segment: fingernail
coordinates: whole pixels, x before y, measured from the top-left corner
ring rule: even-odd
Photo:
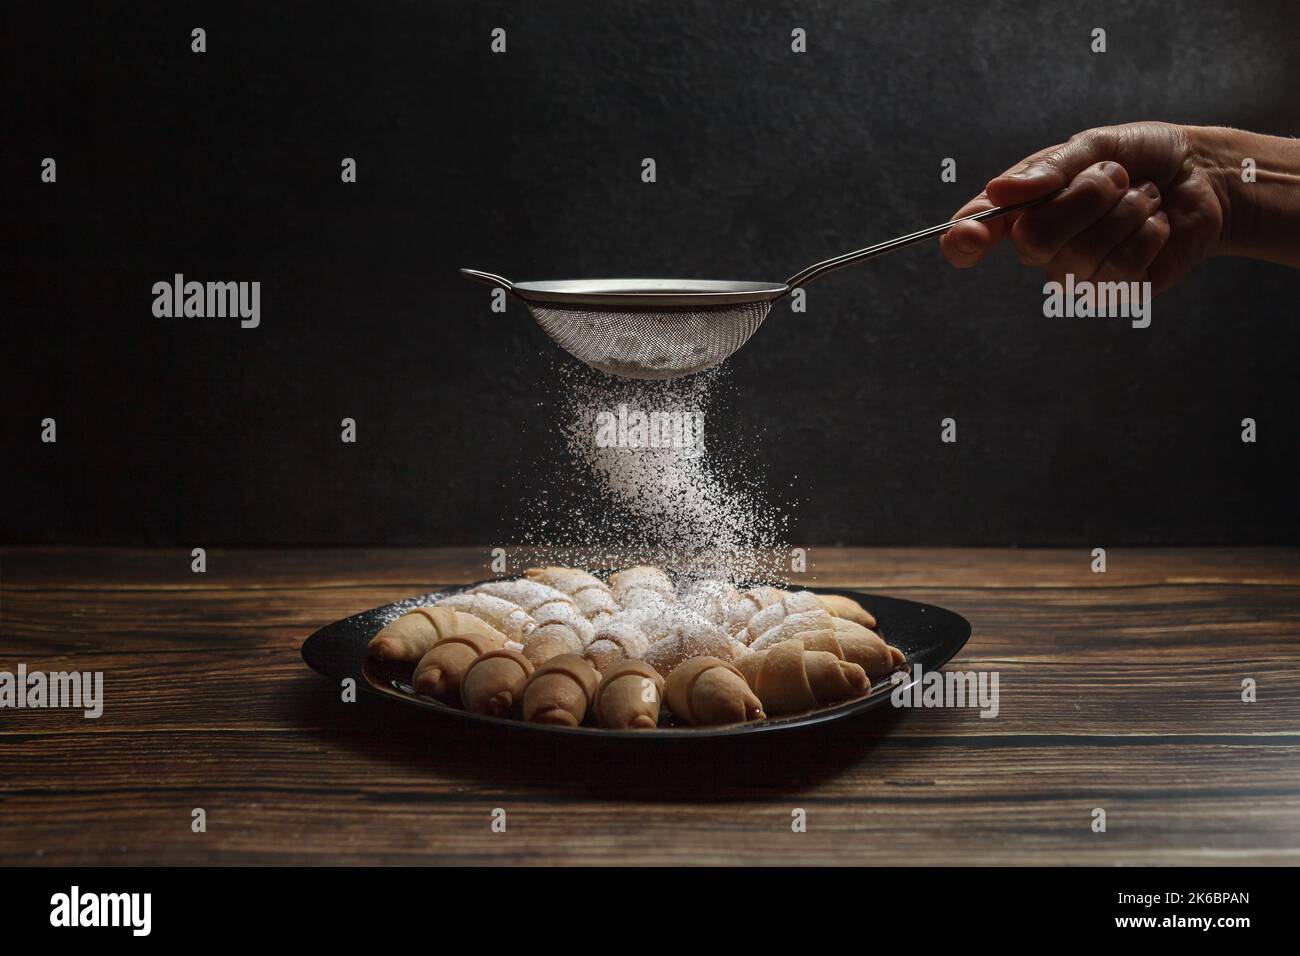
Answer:
[[[1159,199],[1160,194],[1158,189],[1152,181],[1144,181],[1135,187],[1152,199]]]
[[[1103,174],[1112,179],[1117,185],[1124,186],[1127,184],[1127,177],[1123,169],[1119,164],[1112,162],[1103,162],[1099,167]]]

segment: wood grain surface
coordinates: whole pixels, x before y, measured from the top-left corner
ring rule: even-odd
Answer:
[[[474,727],[365,695],[353,705],[302,663],[298,648],[311,631],[341,617],[445,584],[489,577],[487,549],[379,550],[375,549],[210,550],[206,574],[192,574],[188,550],[15,548],[0,550],[0,669],[103,671],[106,703],[98,721],[69,710],[0,710],[0,864],[454,863],[601,864],[1300,864],[1300,549],[1111,549],[1106,574],[1092,574],[1089,550],[825,549],[812,552],[806,583],[855,587],[948,606],[972,620],[973,638],[951,667],[1000,673],[1000,715],[990,721],[973,710],[876,711],[822,728],[730,740],[651,743],[555,739]],[[206,810],[207,833],[191,832],[192,809]],[[790,831],[795,807],[807,812],[807,833]],[[491,832],[493,809],[506,810],[506,833]],[[1257,681],[1257,702],[1240,699],[1246,677]],[[1090,828],[1097,806],[1108,814],[1105,834]]]

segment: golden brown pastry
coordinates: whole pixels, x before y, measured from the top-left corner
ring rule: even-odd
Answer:
[[[676,609],[669,617],[669,622],[666,634],[649,646],[642,656],[643,660],[665,676],[669,676],[679,666],[690,659],[707,656],[729,661],[733,656],[732,641],[721,629],[694,613]]]
[[[899,649],[888,644],[876,633],[861,625],[843,618],[836,618],[833,622],[835,639],[841,649],[839,656],[862,667],[872,681],[883,678],[904,663],[905,657]],[[805,646],[813,649],[812,645],[805,641]]]
[[[549,566],[528,569],[524,572],[527,578],[549,586],[570,595],[584,589],[593,588],[608,590],[608,586],[596,576],[584,570],[560,566]]]
[[[469,589],[466,593],[473,594],[486,594],[506,600],[517,605],[531,614],[538,608],[549,603],[556,602],[572,605],[574,600],[566,593],[540,581],[528,579],[498,580],[484,583]]]
[[[728,581],[720,579],[705,578],[692,581],[679,593],[679,602],[700,614],[712,623],[721,627],[725,625],[729,609],[741,599],[741,594],[737,588]]]
[[[580,654],[582,650],[581,642],[574,639],[570,631],[558,627],[548,626],[546,630],[539,633],[535,630],[523,644],[523,653],[536,667],[555,657],[568,654]]]
[[[416,666],[412,680],[412,686],[416,692],[434,697],[447,703],[459,704],[461,681],[474,661],[483,654],[504,647],[504,641],[478,634],[468,633],[453,635],[440,639],[420,660]]]
[[[604,673],[625,659],[639,659],[650,648],[651,640],[646,628],[655,624],[653,612],[641,610],[619,612],[604,619],[597,627],[593,642],[584,649],[583,654],[600,672]]]
[[[581,724],[589,708],[601,678],[592,665],[578,655],[564,654],[550,659],[536,669],[523,688],[522,695],[523,716],[526,721],[570,727],[575,727]]]
[[[609,584],[614,598],[623,609],[666,603],[675,603],[676,595],[671,580],[665,572],[653,566],[641,565],[622,570],[610,576]]]
[[[620,610],[608,585],[589,572],[574,568],[551,566],[528,569],[525,573],[529,579],[548,585],[571,596],[583,615],[594,623]]]
[[[459,592],[437,601],[436,606],[448,608],[469,614],[485,622],[512,641],[522,642],[537,624],[530,614],[514,602],[488,593]]]
[[[594,635],[594,627],[587,619],[572,596],[556,588],[532,579],[522,579],[510,581],[495,581],[473,587],[468,593],[489,595],[513,602],[529,614],[538,629],[551,625],[558,625],[557,629],[567,632],[566,637],[576,648],[575,653],[580,653],[583,646],[590,642]],[[523,641],[525,648],[535,632],[529,631]]]
[[[505,647],[488,651],[474,661],[462,679],[460,689],[462,705],[467,710],[474,713],[502,716],[508,714],[520,698],[523,686],[534,671],[533,664],[520,652]]]
[[[666,703],[676,717],[691,725],[712,726],[764,719],[765,715],[762,705],[741,674],[733,665],[716,657],[702,656],[685,661],[669,675],[664,689]]]
[[[596,630],[592,623],[583,617],[575,605],[563,605],[551,603],[544,606],[534,612],[536,625],[523,640],[523,652],[536,666],[560,654],[581,654],[585,648],[594,638]]]
[[[522,646],[525,654],[536,665],[562,653],[579,653],[594,638],[595,628],[582,614],[572,597],[552,587],[532,579],[490,581],[463,593],[443,599],[438,603],[471,614],[487,622]]]
[[[584,654],[602,673],[622,660],[641,658],[666,677],[676,665],[691,657],[709,655],[730,659],[734,656],[730,641],[720,629],[698,614],[686,608],[670,603],[625,610],[606,619],[597,629],[594,641],[585,649]]]
[[[784,592],[781,599],[773,602],[754,613],[745,625],[733,635],[752,650],[760,650],[810,631],[831,631],[834,619],[822,605],[817,595],[807,591]]]
[[[657,726],[665,681],[653,668],[641,661],[626,660],[615,665],[606,672],[597,690],[592,714],[599,726],[616,729],[649,729]]]
[[[725,609],[723,627],[730,634],[735,636],[746,627],[752,617],[760,611],[774,604],[781,602],[788,592],[780,588],[764,586],[760,586],[745,591]]]
[[[825,609],[835,618],[849,620],[866,628],[873,629],[877,627],[877,620],[856,601],[846,596],[827,594],[819,594],[818,599]]]
[[[422,607],[408,613],[385,626],[369,643],[369,655],[384,661],[415,664],[443,637],[464,633],[478,634],[504,644],[506,636],[485,622],[471,615],[440,607]]]
[[[581,613],[594,624],[598,624],[602,620],[618,612],[620,608],[609,591],[592,588],[585,588],[576,592],[572,596]]]
[[[765,710],[772,714],[787,714],[810,710],[861,695],[869,689],[869,679],[861,666],[841,659],[831,650],[806,650],[802,640],[791,640],[745,655],[736,662],[736,667],[760,699]]]

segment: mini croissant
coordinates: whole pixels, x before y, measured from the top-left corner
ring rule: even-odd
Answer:
[[[679,666],[692,658],[708,656],[729,660],[734,656],[731,640],[721,629],[695,613],[681,609],[673,609],[658,616],[654,626],[654,633],[664,635],[651,643],[642,656],[644,660],[661,674],[668,676]]]
[[[502,716],[508,714],[520,697],[524,684],[534,671],[533,664],[523,654],[511,649],[501,648],[490,650],[476,659],[465,674],[460,685],[461,700],[465,709],[474,713]]]
[[[882,638],[871,630],[846,619],[834,618],[833,629],[820,629],[802,632],[792,639],[802,642],[805,650],[830,652],[842,660],[848,661],[861,667],[872,682],[888,675],[904,662],[905,657],[898,648],[886,644]],[[768,648],[751,646],[748,651],[764,650]]]
[[[905,657],[899,649],[888,644],[874,631],[847,619],[835,618],[833,636],[840,649],[838,656],[862,667],[872,681],[886,676],[905,662]],[[812,641],[804,641],[808,649],[832,649],[827,647],[816,647]]]
[[[412,686],[417,693],[426,694],[448,703],[459,703],[461,682],[475,660],[483,654],[504,647],[504,641],[479,634],[469,633],[452,635],[441,639],[422,657],[416,666],[412,680]]]
[[[594,621],[618,612],[619,606],[605,582],[588,572],[573,568],[552,566],[539,568],[530,568],[525,573],[529,579],[548,585],[571,596],[581,612],[588,619]]]
[[[877,620],[856,601],[846,596],[831,594],[819,594],[818,598],[820,603],[834,618],[847,620],[873,630],[877,625]]]
[[[527,578],[560,590],[571,596],[581,590],[592,588],[608,590],[608,586],[596,576],[584,570],[561,566],[531,567],[524,572]]]
[[[593,715],[600,726],[617,729],[649,729],[657,726],[665,681],[653,668],[641,661],[626,660],[609,668],[598,687],[593,708]]]
[[[435,606],[453,609],[473,616],[485,622],[512,641],[522,642],[537,624],[529,613],[512,601],[484,592],[459,592],[438,601]]]
[[[535,670],[523,688],[522,695],[523,718],[527,721],[560,726],[575,727],[581,724],[593,699],[600,680],[600,674],[584,658],[571,654],[564,654],[550,659]]]
[[[806,650],[803,641],[791,640],[745,655],[736,662],[736,667],[762,702],[764,709],[773,714],[787,714],[810,710],[863,694],[870,687],[866,672],[858,665],[841,659],[830,650]]]
[[[574,604],[549,603],[532,612],[537,625],[523,640],[523,652],[535,666],[561,654],[580,654],[595,636],[595,626],[583,616]]]
[[[653,566],[639,565],[617,572],[610,576],[609,585],[615,600],[624,608],[639,606],[644,599],[655,597],[663,602],[673,603],[677,600],[671,580],[663,570]]]
[[[584,649],[583,654],[598,670],[604,673],[625,659],[638,659],[649,649],[651,642],[645,631],[647,612],[634,610],[619,612],[604,619],[596,631],[594,641]]]
[[[784,593],[781,599],[773,602],[754,613],[743,628],[733,634],[737,639],[756,651],[793,638],[810,631],[830,630],[834,619],[820,602],[817,595],[807,591]]]
[[[416,664],[440,639],[454,634],[469,633],[477,634],[504,644],[505,636],[490,625],[474,616],[446,608],[436,607],[422,607],[403,615],[383,628],[369,643],[369,653],[380,660]]]
[[[681,664],[668,677],[665,687],[666,702],[674,715],[688,724],[707,726],[727,724],[763,719],[765,715],[762,705],[738,670],[732,664],[715,657],[703,656],[693,658]]]

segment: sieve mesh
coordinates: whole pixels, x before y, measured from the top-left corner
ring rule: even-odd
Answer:
[[[771,302],[754,302],[737,305],[693,306],[688,308],[615,311],[598,308],[556,308],[529,302],[529,309],[536,321],[556,343],[582,361],[608,374],[636,379],[670,379],[698,372],[719,364],[740,348],[758,329],[770,309]]]

